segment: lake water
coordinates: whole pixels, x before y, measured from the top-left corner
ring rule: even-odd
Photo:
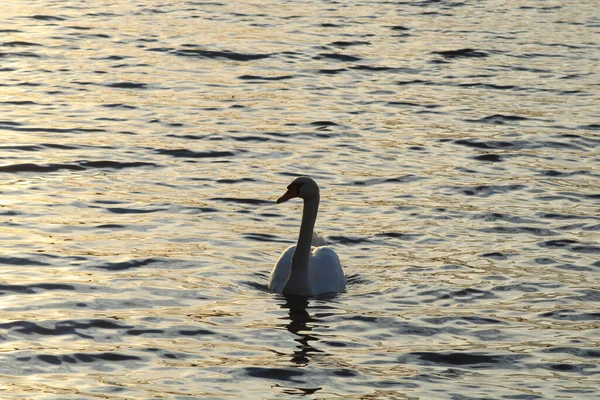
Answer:
[[[14,0],[0,5],[0,195],[2,279],[0,283],[0,396],[4,399],[238,399],[242,398],[447,399],[597,399],[600,392],[600,12],[595,1],[285,1],[38,1]],[[297,239],[302,202],[274,203],[295,176],[310,175],[322,186],[317,229],[339,254],[350,282],[345,293],[322,299],[287,298],[266,291],[269,272],[282,250]]]

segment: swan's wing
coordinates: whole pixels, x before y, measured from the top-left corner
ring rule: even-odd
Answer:
[[[311,246],[315,247],[326,246],[327,246],[327,243],[323,237],[319,235],[316,231],[313,231]]]
[[[309,264],[309,272],[311,285],[315,293],[319,294],[344,292],[346,284],[346,278],[344,274],[343,269],[338,256],[332,248],[325,246],[314,248]]]
[[[280,256],[274,267],[272,271],[269,279],[268,286],[269,291],[276,293],[281,293],[288,279],[291,269],[292,257],[296,247],[297,246],[293,245],[284,250]]]

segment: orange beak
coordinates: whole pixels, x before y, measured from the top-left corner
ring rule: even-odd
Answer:
[[[290,186],[284,195],[277,199],[277,204],[279,204],[287,201],[298,196],[298,191],[296,187],[294,186]]]

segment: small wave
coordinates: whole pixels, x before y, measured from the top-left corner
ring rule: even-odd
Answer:
[[[50,265],[50,264],[26,258],[18,257],[0,257],[0,264],[11,265],[15,265],[22,266],[26,265],[41,266],[45,266]]]
[[[105,86],[114,88],[127,89],[145,89],[147,88],[147,84],[142,83],[128,82],[119,82],[117,83],[113,83],[105,84]]]
[[[392,178],[377,178],[359,181],[354,181],[350,183],[351,185],[364,186],[370,186],[389,183],[410,183],[418,181],[427,179],[428,178],[418,176],[411,174],[407,174],[409,175],[400,176]]]
[[[596,349],[585,348],[577,347],[552,347],[550,348],[542,349],[541,352],[546,353],[554,354],[555,353],[561,353],[570,354],[578,357],[585,358],[600,358],[600,350]]]
[[[10,124],[3,121],[0,125],[0,130],[8,130],[26,132],[58,133],[102,133],[107,131],[103,129],[93,128],[53,128],[41,127],[43,128],[35,127],[22,127],[22,124]]]
[[[454,141],[455,144],[473,148],[491,150],[499,149],[500,150],[516,150],[525,149],[542,148],[546,147],[556,149],[566,148],[576,150],[583,150],[583,148],[577,144],[558,141],[546,140],[542,141],[522,140],[514,140],[510,141],[504,140],[480,140],[472,138],[467,139],[459,139]]]
[[[4,121],[0,121],[0,126],[4,125],[9,126],[22,126],[22,124],[18,122],[13,121],[9,121],[3,120]]]
[[[262,242],[276,242],[289,243],[289,241],[285,240],[280,240],[277,236],[269,234],[259,233],[248,233],[241,236],[250,240]]]
[[[468,186],[467,187],[461,186],[454,186],[449,188],[457,191],[469,196],[489,197],[490,196],[524,189],[527,186],[515,184],[513,185],[490,185]]]
[[[556,288],[561,286],[556,284],[546,285],[542,285],[538,283],[532,282],[524,282],[524,283],[501,285],[493,288],[494,291],[501,292],[510,292],[514,291],[524,293],[531,293],[540,292],[540,287],[546,288],[551,287]]]
[[[535,59],[542,58],[570,58],[570,56],[559,54],[555,52],[553,53],[531,53],[515,54],[511,55],[511,57],[518,58]]]
[[[298,369],[284,368],[274,368],[252,367],[245,367],[247,368],[242,368],[243,372],[242,374],[246,376],[256,377],[264,379],[268,379],[286,381],[294,381],[293,378],[298,377],[305,375],[304,371]]]
[[[81,161],[74,164],[61,164],[63,163],[41,165],[32,163],[18,164],[4,166],[0,166],[0,172],[10,173],[33,172],[41,173],[56,172],[62,170],[82,171],[88,169],[120,169],[138,167],[147,167],[149,166],[156,167],[158,164],[142,162],[124,162],[102,161]]]
[[[155,167],[158,165],[154,163],[142,162],[126,162],[104,161],[82,161],[78,164],[85,168],[106,169],[122,169],[126,168],[149,167]]]
[[[347,68],[354,70],[364,71],[379,72],[385,72],[389,71],[394,70],[394,68],[381,66],[358,65],[357,65],[353,65],[355,66],[350,66]]]
[[[114,362],[135,361],[142,360],[140,357],[112,352],[105,352],[103,353],[76,353],[63,355],[45,354],[40,354],[35,356],[36,359],[45,363],[53,365],[100,362],[104,363],[107,362]],[[19,361],[24,361],[29,362],[35,359],[31,357],[23,357],[16,359]]]
[[[489,56],[489,54],[482,51],[469,48],[463,48],[463,49],[444,51],[435,51],[431,54],[436,54],[441,56],[447,59],[462,58],[484,58]]]
[[[553,248],[551,249],[563,248],[576,253],[593,254],[600,254],[600,246],[594,244],[582,243],[578,241],[570,239],[560,239],[556,240],[552,240],[539,243],[539,246],[545,248]]]
[[[327,238],[334,242],[345,245],[354,245],[364,243],[370,243],[371,241],[370,239],[366,238],[357,237],[343,236],[331,236]]]
[[[415,80],[401,81],[397,82],[397,84],[401,86],[417,84],[424,85],[434,85],[435,83],[431,81],[427,81],[419,79],[413,79]]]
[[[464,368],[470,367],[480,369],[488,369],[499,368],[514,369],[519,368],[517,360],[529,357],[528,355],[518,355],[516,354],[504,355],[480,353],[458,352],[447,353],[427,352],[413,352],[401,357],[401,362],[409,363],[411,361],[418,361],[426,363],[426,365],[460,366]]]
[[[57,16],[45,15],[35,15],[28,17],[29,18],[37,20],[50,21],[65,21],[66,19],[67,18]]]
[[[592,267],[588,267],[566,263],[567,264],[556,265],[555,267],[559,269],[567,270],[572,271],[579,271],[577,272],[586,271],[593,271]]]
[[[540,317],[545,318],[549,318],[562,320],[575,321],[600,321],[600,313],[582,313],[572,309],[561,309],[540,314],[539,315]]]
[[[49,172],[55,172],[61,170],[70,170],[81,171],[85,169],[84,167],[78,165],[72,164],[55,164],[41,165],[29,163],[20,164],[4,166],[0,166],[0,172],[12,173],[29,172],[38,172],[42,173]]]
[[[0,102],[0,104],[19,105],[39,105],[39,103],[32,101],[18,101],[14,100],[16,101],[4,101]]]
[[[111,208],[106,208],[106,210],[112,213],[117,214],[144,214],[164,211],[167,210],[163,208],[159,209],[149,209],[127,208],[117,207],[113,207]]]
[[[158,334],[160,335],[165,333],[165,331],[161,329],[133,329],[125,331],[127,332],[124,333],[131,336],[139,336],[151,334],[150,335]]]
[[[585,289],[583,290],[577,290],[577,292],[581,294],[579,294],[574,296],[570,296],[569,299],[576,300],[574,301],[589,302],[600,302],[600,290],[592,289]],[[599,313],[594,313],[591,315],[596,315]]]
[[[485,83],[460,83],[455,86],[464,87],[480,87],[485,89],[504,90],[517,90],[521,89],[520,87],[513,85],[501,85]]]
[[[558,240],[552,240],[541,243],[540,244],[541,247],[552,248],[567,248],[573,245],[574,244],[578,244],[579,242],[575,240],[567,239],[560,239]]]
[[[184,149],[158,149],[154,151],[160,154],[167,155],[178,158],[215,158],[230,157],[235,155],[235,153],[230,151],[206,151],[200,152]]]
[[[431,104],[420,104],[411,102],[403,101],[389,101],[391,102],[387,102],[387,105],[393,106],[410,107],[419,107],[431,109],[440,107],[439,105]]]
[[[362,60],[362,58],[361,57],[342,54],[336,53],[322,53],[312,58],[317,60],[326,59],[327,59],[345,62],[354,62]]]
[[[530,219],[526,219],[518,216],[514,216],[506,214],[493,212],[493,213],[474,214],[471,218],[475,220],[494,221],[498,221],[498,220],[515,223],[533,223],[537,221]]]
[[[149,259],[136,260],[124,261],[126,262],[109,263],[93,267],[94,268],[107,270],[112,271],[120,271],[134,269],[149,265],[150,264],[162,262],[163,260],[156,258],[147,258]]]
[[[122,325],[106,319],[94,319],[90,320],[63,320],[45,324],[46,326],[39,325],[33,322],[23,320],[4,323],[0,324],[0,329],[5,329],[25,335],[42,335],[46,336],[50,335],[54,336],[65,335],[74,335],[87,338],[90,338],[90,336],[79,331],[89,329],[117,329],[132,328],[132,326]]]
[[[459,145],[475,148],[482,149],[520,149],[529,145],[529,142],[523,141],[504,141],[494,140],[480,141],[476,139],[460,139],[453,142]]]
[[[91,27],[83,26],[78,26],[75,25],[71,26],[65,26],[65,28],[67,28],[77,30],[89,30],[93,29]]]
[[[589,171],[575,171],[567,172],[552,170],[543,170],[539,171],[540,175],[552,177],[569,177],[575,175],[579,175],[583,174],[584,175],[589,174]]]
[[[315,122],[311,122],[310,125],[313,125],[321,127],[327,126],[326,127],[334,126],[338,126],[338,124],[332,121],[313,121]]]
[[[362,41],[336,41],[331,43],[330,44],[330,45],[336,47],[345,48],[353,46],[367,45],[371,45],[371,43],[370,42]]]
[[[38,151],[43,150],[43,148],[39,146],[33,145],[20,145],[18,146],[0,146],[0,150],[9,151],[17,150],[18,151]]]
[[[181,329],[176,332],[179,334],[185,336],[196,336],[213,335],[216,333],[214,332],[209,330],[203,329]]]
[[[538,236],[554,236],[558,235],[557,233],[548,229],[532,227],[517,227],[500,226],[485,228],[478,230],[486,233],[511,234],[522,234],[520,233],[528,234],[532,234]]]
[[[214,59],[224,59],[236,61],[251,61],[263,59],[271,57],[272,54],[239,53],[230,51],[215,51],[200,49],[193,49],[190,48],[186,49],[182,49],[176,50],[166,49],[176,55],[181,56]]]
[[[41,144],[40,146],[53,149],[70,150],[80,149],[76,146],[65,145],[59,144],[47,143],[45,144]]]
[[[275,204],[275,200],[269,201],[259,199],[243,198],[220,197],[215,197],[217,198],[211,198],[210,200],[214,201],[218,201],[232,203],[246,204],[259,205],[270,205]]]
[[[225,184],[233,184],[245,182],[254,182],[258,181],[256,179],[244,177],[245,178],[233,179],[219,179],[215,181],[216,183]]]
[[[110,108],[131,109],[136,109],[137,107],[121,103],[112,103],[110,104],[104,104],[100,105],[103,107]]]
[[[42,291],[54,291],[58,290],[71,291],[75,290],[75,286],[63,284],[39,283],[41,284],[19,285],[4,285],[0,284],[0,296],[9,293],[34,294],[39,293],[41,288]]]
[[[421,236],[424,236],[421,234],[409,234],[398,232],[383,232],[385,233],[376,234],[376,236],[391,238],[407,241],[412,241]]]
[[[506,260],[508,257],[508,255],[504,253],[498,252],[493,252],[489,253],[481,254],[480,256],[485,258],[489,258],[497,260]]]
[[[512,123],[526,121],[533,119],[516,115],[511,115],[496,114],[488,116],[478,119],[466,119],[465,122],[486,123],[500,125],[507,123]]]
[[[328,75],[334,75],[339,74],[348,70],[344,68],[339,68],[337,69],[321,69],[317,71],[318,73]]]
[[[295,76],[293,75],[273,76],[269,76],[247,75],[242,75],[237,78],[242,80],[265,81],[274,81],[287,80],[295,78]]]
[[[436,325],[440,325],[444,324],[448,322],[453,322],[457,321],[461,322],[463,321],[467,322],[471,324],[480,325],[491,325],[489,324],[497,325],[506,324],[505,322],[498,319],[474,316],[449,316],[447,317],[439,317],[423,318],[422,320],[431,324]]]
[[[0,52],[0,58],[17,57],[34,58],[38,58],[42,57],[39,54],[31,52]],[[14,86],[40,86],[40,84],[27,82],[23,82],[16,85]],[[1,86],[8,86],[3,84],[2,84]]]
[[[265,142],[270,141],[282,143],[283,141],[261,136],[252,135],[236,136],[229,136],[230,139],[235,141],[244,142]]]
[[[322,23],[318,26],[329,28],[339,28],[343,27],[343,25],[331,23]]]
[[[175,122],[164,122],[159,119],[153,119],[148,122],[150,123],[158,123],[171,127],[180,127],[185,126],[181,123]]]
[[[31,42],[21,41],[11,41],[9,42],[4,42],[0,43],[0,46],[7,47],[24,47],[39,46],[43,46],[40,44]]]
[[[501,155],[495,154],[487,154],[483,155],[475,156],[472,158],[479,161],[490,162],[500,162],[504,161],[503,157]]]
[[[84,39],[95,39],[93,38],[107,39],[111,38],[111,36],[106,34],[92,34],[76,32],[74,32],[69,34],[69,35],[79,37],[77,38]]]
[[[493,292],[471,288],[466,288],[453,291],[449,291],[444,289],[436,290],[430,290],[418,293],[421,296],[431,296],[434,298],[432,299],[423,300],[428,303],[444,300],[453,300],[460,303],[470,303],[476,300],[496,298],[497,297]]]
[[[600,124],[587,124],[589,125],[584,125],[580,126],[580,129],[593,130],[600,130]]]

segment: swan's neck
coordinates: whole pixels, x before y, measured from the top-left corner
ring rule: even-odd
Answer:
[[[292,260],[292,271],[296,270],[300,271],[307,272],[311,253],[311,248],[313,232],[318,211],[319,203],[319,195],[304,199],[304,203],[301,226],[296,248]]]

